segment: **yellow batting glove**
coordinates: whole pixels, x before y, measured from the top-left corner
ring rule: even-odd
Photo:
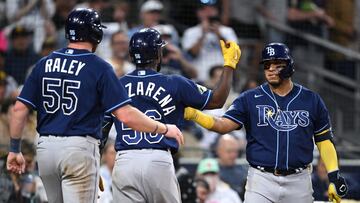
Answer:
[[[345,196],[346,195],[348,191],[348,187],[346,183],[345,178],[340,175],[338,170],[328,173],[328,174],[330,185],[329,183],[328,191],[329,201],[339,203],[341,202],[341,198]]]
[[[184,119],[188,120],[192,120],[194,121],[203,127],[207,129],[211,129],[214,126],[215,122],[214,118],[212,116],[205,114],[202,112],[196,109],[190,107],[186,107],[188,108],[185,108],[184,117]]]
[[[337,195],[336,190],[334,184],[331,183],[328,188],[328,192],[329,200],[330,201],[334,203],[339,203],[341,202],[341,198]]]
[[[241,55],[241,51],[239,46],[234,42],[233,41],[227,42],[226,43],[222,40],[220,40],[220,43],[224,60],[224,66],[226,66],[236,69],[236,66],[240,59]]]

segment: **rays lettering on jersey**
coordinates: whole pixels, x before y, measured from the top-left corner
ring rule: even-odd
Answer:
[[[304,127],[308,126],[310,121],[309,116],[309,112],[304,110],[284,111],[280,111],[276,112],[274,107],[273,107],[269,105],[256,105],[256,107],[258,111],[258,121],[257,126],[261,127],[262,126],[266,126],[270,125],[273,129],[280,131],[289,131],[293,130],[299,126]]]
[[[165,116],[169,114],[175,110],[177,106],[173,105],[170,106],[168,105],[173,99],[170,94],[164,94],[166,90],[161,86],[157,87],[155,83],[151,82],[147,83],[144,87],[144,82],[138,82],[134,84],[130,83],[128,83],[124,86],[127,88],[129,98],[139,95],[150,97],[160,104]]]
[[[79,76],[78,75],[81,70],[81,69],[87,64],[80,61],[75,60],[71,60],[68,62],[67,63],[67,59],[56,58],[54,59],[47,59],[45,63],[45,72],[58,72],[70,74],[75,74],[75,76]]]

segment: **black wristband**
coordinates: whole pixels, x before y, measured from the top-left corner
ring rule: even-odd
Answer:
[[[21,139],[15,139],[11,138],[10,141],[10,147],[9,152],[20,153],[21,149]]]

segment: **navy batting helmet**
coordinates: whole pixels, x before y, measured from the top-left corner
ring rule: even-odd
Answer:
[[[270,43],[265,46],[262,52],[262,59],[260,63],[262,64],[267,61],[274,60],[283,60],[287,62],[287,64],[286,68],[282,69],[279,74],[279,75],[282,79],[291,77],[294,72],[295,72],[293,58],[291,57],[289,49],[285,44],[281,43]]]
[[[161,47],[165,46],[166,42],[165,41],[161,39],[161,35],[160,34],[157,30],[150,28],[144,28],[137,32],[131,37],[129,45],[129,53],[132,60],[135,64],[149,64],[153,62],[159,58],[161,54]]]
[[[68,39],[72,42],[85,41],[90,42],[95,44],[99,44],[101,42],[103,35],[102,29],[107,27],[102,25],[100,17],[97,12],[91,9],[79,8],[72,11],[69,15],[65,24],[65,31],[66,39]]]

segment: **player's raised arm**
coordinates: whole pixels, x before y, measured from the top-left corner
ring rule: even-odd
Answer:
[[[188,108],[185,108],[184,117],[186,120],[190,120],[194,121],[203,127],[209,130],[217,132],[221,134],[225,134],[237,129],[242,126],[237,123],[227,118],[223,117],[217,117],[207,114],[204,113],[196,109],[190,107],[186,107]]]
[[[180,130],[174,125],[168,124],[164,124],[160,122],[154,120],[150,118],[137,109],[133,107],[130,105],[126,105],[120,108],[119,108],[112,112],[115,116],[118,119],[126,125],[136,131],[138,131],[150,133],[154,134],[157,133],[165,135],[166,137],[175,138],[179,144],[179,145],[183,145],[184,143],[184,139],[182,134]]]
[[[206,109],[210,109],[221,108],[224,104],[226,100],[230,90],[232,82],[233,74],[234,71],[238,62],[239,61],[241,56],[241,52],[240,48],[236,43],[232,41],[228,42],[224,42],[223,40],[220,40],[221,47],[224,60],[224,67],[222,75],[220,80],[213,91],[213,95],[211,99],[205,108]]]

